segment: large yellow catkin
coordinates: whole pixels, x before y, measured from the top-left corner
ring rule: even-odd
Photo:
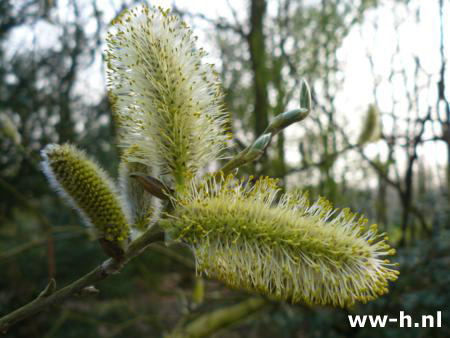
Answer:
[[[129,237],[130,232],[127,220],[121,206],[120,199],[117,193],[113,182],[108,176],[94,161],[87,157],[85,153],[74,146],[68,144],[60,145],[52,144],[45,147],[42,152],[43,159],[42,166],[43,170],[52,186],[77,210],[88,225],[92,225],[95,229],[99,238],[117,244],[119,247],[124,248]]]
[[[343,307],[352,305],[357,301],[366,302],[388,292],[388,281],[397,279],[398,272],[392,267],[397,265],[391,263],[384,257],[396,253],[386,242],[385,234],[377,234],[376,226],[365,227],[366,220],[345,209],[338,213],[324,198],[310,205],[305,195],[298,194],[283,194],[276,203],[278,188],[275,180],[268,178],[259,179],[254,186],[230,176],[226,179],[209,179],[199,186],[192,184],[191,192],[179,200],[173,215],[163,222],[171,237],[187,243],[194,251],[198,272],[220,280],[232,287],[253,290],[277,299],[312,304],[329,304]]]
[[[127,162],[139,162],[157,170],[160,175],[165,175],[178,188],[183,189],[185,181],[196,175],[199,169],[219,158],[226,144],[227,135],[225,131],[229,116],[223,110],[222,95],[217,74],[211,65],[203,63],[202,59],[206,54],[203,50],[196,47],[196,40],[191,31],[181,19],[160,8],[140,6],[125,11],[113,22],[107,38],[107,49],[105,53],[109,94],[112,101],[115,119],[119,129],[119,145],[126,149],[131,148],[137,150],[124,156]]]

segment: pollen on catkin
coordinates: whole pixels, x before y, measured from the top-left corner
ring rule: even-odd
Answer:
[[[129,228],[127,220],[121,206],[119,197],[112,181],[104,171],[92,160],[88,158],[84,152],[69,144],[60,145],[52,144],[45,147],[42,151],[43,160],[42,167],[52,187],[78,211],[86,223],[94,227],[99,237],[108,241],[120,244],[122,248],[129,236]]]
[[[229,116],[224,112],[218,76],[211,65],[203,63],[202,59],[206,54],[203,49],[198,49],[195,44],[196,40],[191,31],[182,20],[162,9],[142,5],[125,11],[113,21],[107,37],[107,49],[105,55],[107,63],[107,82],[116,122],[119,128],[119,145],[125,148],[133,147],[137,150],[125,160],[132,162],[139,162],[150,167],[156,167],[161,175],[166,175],[179,187],[184,187],[184,182],[196,175],[198,170],[210,162],[219,158],[226,145],[227,136],[225,130]]]
[[[388,281],[396,281],[398,272],[385,256],[393,255],[395,251],[386,242],[385,234],[377,234],[376,225],[366,227],[367,220],[345,209],[338,212],[323,197],[311,206],[305,194],[288,193],[278,196],[279,191],[276,180],[262,177],[253,186],[249,181],[237,180],[230,175],[224,179],[209,178],[200,184],[192,183],[190,193],[179,199],[173,214],[162,222],[172,238],[185,242],[192,248],[195,256],[197,272],[220,280],[232,287],[256,291],[276,299],[313,304],[327,304],[344,307],[352,305],[357,301],[366,302],[388,292]]]

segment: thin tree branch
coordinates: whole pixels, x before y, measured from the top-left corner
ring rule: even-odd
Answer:
[[[300,108],[288,111],[278,115],[269,123],[267,127],[257,139],[249,146],[239,153],[225,164],[215,175],[227,175],[237,168],[243,165],[259,159],[264,153],[271,141],[271,139],[281,131],[291,125],[304,119],[309,115],[312,106],[311,91],[306,81],[302,79],[300,91]]]
[[[203,315],[186,325],[183,329],[173,332],[171,336],[174,337],[205,337],[222,328],[225,327],[258,311],[269,304],[271,304],[263,298],[257,297],[250,298],[238,304],[225,308],[221,308]]]
[[[0,333],[6,333],[11,326],[40,312],[49,306],[63,301],[71,296],[80,292],[85,288],[108,277],[121,271],[126,264],[135,257],[139,255],[152,243],[164,240],[164,233],[155,230],[154,226],[131,243],[125,254],[119,259],[109,259],[105,261],[90,272],[81,277],[77,280],[57,291],[53,291],[51,287],[54,283],[53,279],[46,288],[36,299],[14,311],[0,318]]]
[[[216,20],[212,19],[201,13],[195,13],[195,14],[184,11],[179,8],[175,6],[173,6],[172,11],[177,14],[183,17],[187,16],[194,19],[200,19],[208,23],[213,25],[217,29],[221,31],[232,31],[245,38],[247,37],[247,35],[243,30],[241,26],[237,25],[236,26],[224,21],[225,20]]]
[[[43,215],[39,209],[34,206],[31,202],[16,189],[4,179],[0,177],[0,187],[2,187],[10,193],[19,201],[38,218],[41,227],[44,233],[46,233],[47,251],[48,280],[51,280],[55,276],[56,272],[56,268],[53,237],[50,224],[47,218]]]
[[[263,154],[270,143],[271,139],[279,132],[292,124],[302,120],[310,113],[310,104],[309,107],[292,110],[279,115],[271,121],[269,125],[265,130],[253,143],[230,160],[221,168],[217,174],[222,174],[225,176],[237,168],[248,163],[258,160]]]
[[[328,155],[328,156],[320,161],[312,163],[306,163],[302,166],[298,168],[293,168],[287,171],[286,174],[287,175],[305,171],[311,168],[324,166],[329,160],[331,158],[335,158],[340,155],[348,151],[358,147],[358,145],[349,144],[343,148],[333,153]]]

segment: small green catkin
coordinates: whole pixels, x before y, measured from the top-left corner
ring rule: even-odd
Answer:
[[[284,194],[278,197],[279,190],[276,179],[262,178],[252,185],[247,181],[239,181],[231,175],[226,178],[208,178],[199,185],[192,183],[189,193],[178,199],[174,212],[162,222],[172,238],[186,243],[194,250],[197,272],[220,280],[232,287],[255,291],[280,300],[346,307],[358,301],[367,302],[388,292],[388,282],[398,279],[397,263],[391,263],[384,257],[396,253],[386,242],[386,234],[377,234],[376,225],[366,227],[367,220],[345,209],[338,213],[323,197],[311,206],[304,194]]]
[[[82,151],[69,144],[60,145],[49,144],[42,151],[43,160],[42,167],[52,187],[76,209],[87,224],[94,227],[99,238],[119,245],[122,249],[126,246],[130,233],[127,219],[122,209],[119,196],[113,182],[101,168]]]

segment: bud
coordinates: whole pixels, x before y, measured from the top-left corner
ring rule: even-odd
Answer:
[[[5,137],[9,139],[17,146],[21,144],[21,137],[20,133],[19,133],[16,125],[6,113],[0,113],[0,131]]]
[[[371,104],[369,106],[364,119],[363,124],[362,130],[358,139],[358,144],[361,145],[372,142],[376,141],[379,139],[381,131],[380,128],[380,121],[379,112],[375,105]]]
[[[312,102],[310,89],[305,79],[302,79],[300,85],[300,108],[288,111],[278,115],[271,121],[265,132],[266,133],[271,133],[273,136],[288,126],[294,123],[299,122],[306,118],[309,114],[312,108]]]
[[[384,234],[377,235],[376,226],[363,227],[367,221],[346,209],[339,213],[323,198],[311,205],[304,194],[282,194],[276,204],[279,190],[276,179],[261,178],[252,187],[248,181],[238,181],[230,175],[225,179],[208,179],[199,186],[192,183],[190,193],[180,200],[172,215],[162,223],[173,238],[187,243],[194,250],[197,272],[220,280],[233,287],[256,291],[276,299],[298,302],[303,301],[309,304],[329,304],[342,307],[352,305],[356,301],[366,302],[386,293],[389,280],[396,280],[398,273],[384,256],[394,253],[386,243]]]
[[[131,222],[133,228],[139,232],[145,231],[158,217],[161,205],[157,198],[154,197],[146,191],[142,183],[135,179],[132,175],[148,175],[153,174],[152,169],[141,163],[129,162],[122,160],[119,166],[119,175],[120,191],[123,202],[123,204]]]
[[[192,301],[197,305],[203,303],[205,294],[204,296],[205,289],[204,282],[203,278],[197,276],[194,282],[194,286],[192,294]]]
[[[267,133],[260,135],[245,151],[245,153],[244,160],[248,162],[258,160],[263,154],[265,150],[271,141],[272,135],[271,133]]]
[[[311,92],[308,84],[306,80],[302,78],[300,85],[300,107],[305,109],[309,112],[312,108],[312,103]]]
[[[299,108],[301,109],[296,109],[288,111],[278,115],[271,121],[269,125],[265,131],[265,133],[271,133],[273,136],[280,132],[280,131],[294,123],[301,121],[308,116],[309,110],[303,108]]]
[[[115,20],[107,38],[108,46],[106,52],[108,85],[113,104],[115,119],[119,123],[120,146],[127,148],[132,147],[138,150],[133,154],[134,159],[124,158],[130,162],[139,162],[156,169],[161,175],[168,175],[178,188],[184,187],[184,182],[197,174],[198,170],[210,162],[219,158],[227,138],[225,128],[228,117],[223,110],[222,97],[217,74],[211,65],[202,63],[202,59],[206,54],[202,49],[198,49],[195,44],[196,39],[183,21],[160,8],[139,6],[131,10],[126,10]]]
[[[103,247],[109,247],[109,252],[117,251],[124,248],[129,236],[129,227],[113,182],[101,168],[81,151],[69,144],[60,145],[52,144],[45,147],[42,153],[43,158],[42,167],[52,187],[78,211],[86,223],[94,227]]]

